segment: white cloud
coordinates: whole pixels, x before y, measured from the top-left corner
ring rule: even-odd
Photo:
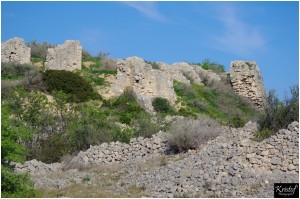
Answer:
[[[261,33],[260,29],[256,26],[251,25],[241,19],[241,16],[239,16],[239,10],[235,6],[228,4],[224,5],[224,4],[218,7],[218,14],[216,18],[221,24],[222,28],[221,29],[221,33],[213,36],[214,41],[216,42],[215,46],[217,49],[232,53],[241,56],[251,56],[254,52],[259,51],[265,48],[266,41]]]
[[[152,19],[162,22],[170,22],[170,20],[165,16],[161,13],[159,12],[155,4],[155,2],[124,2],[126,5],[135,9],[144,15]]]

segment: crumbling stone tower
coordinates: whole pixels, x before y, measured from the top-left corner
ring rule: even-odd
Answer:
[[[230,77],[233,88],[235,92],[239,95],[249,98],[257,107],[262,108],[266,107],[267,103],[267,97],[266,92],[261,74],[259,68],[256,63],[257,62],[239,61],[232,61],[230,67]]]

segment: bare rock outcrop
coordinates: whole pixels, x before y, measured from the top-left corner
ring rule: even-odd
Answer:
[[[171,75],[172,79],[186,84],[195,83],[201,85],[201,80],[199,76],[196,71],[197,71],[196,67],[184,62],[173,63],[172,65],[167,65],[167,64],[162,62],[158,62],[157,65],[158,65],[160,70],[165,72]]]
[[[230,67],[230,76],[232,85],[235,92],[239,95],[244,96],[248,98],[256,105],[260,108],[266,107],[266,101],[267,97],[266,92],[261,74],[259,69],[256,63],[255,62],[241,61],[232,61]]]
[[[216,73],[210,70],[206,70],[201,67],[196,67],[195,70],[196,72],[200,77],[203,83],[204,80],[205,82],[206,80],[207,84],[212,84],[213,82],[217,82],[221,81],[221,77]]]
[[[66,40],[64,44],[63,45],[59,45],[54,48],[49,48],[47,54],[45,65],[46,70],[47,69],[60,70],[73,71],[77,69],[81,70],[82,52],[82,46],[81,46],[79,41],[71,40]]]
[[[10,39],[5,42],[1,44],[1,61],[4,62],[14,62],[22,64],[30,63],[31,49],[25,45],[24,39],[15,37],[15,38]]]
[[[149,112],[153,112],[152,99],[156,97],[162,97],[168,100],[173,104],[176,100],[176,95],[173,89],[173,80],[171,76],[167,73],[161,70],[153,69],[151,65],[146,63],[143,59],[136,57],[131,57],[124,60],[118,60],[118,72],[116,80],[112,86],[111,91],[116,97],[122,94],[126,88],[132,89],[139,103]]]
[[[176,63],[172,64],[170,72],[173,78],[174,79],[181,82],[185,83],[182,77],[186,77],[184,78],[188,80],[188,83],[192,83],[192,82],[196,84],[202,84],[199,75],[197,75],[195,71],[196,69],[196,67],[192,66],[189,64],[185,62],[178,62],[180,63]]]

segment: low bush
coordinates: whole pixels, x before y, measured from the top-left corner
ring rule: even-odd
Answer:
[[[37,142],[39,143],[35,143],[32,153],[32,158],[33,158],[48,164],[56,162],[59,162],[62,156],[72,153],[70,144],[68,142],[65,136],[60,133],[56,133],[54,134],[49,136],[45,139],[42,139]]]
[[[68,100],[74,102],[83,102],[92,99],[100,99],[100,95],[94,92],[92,87],[87,81],[77,74],[69,71],[59,70],[47,70],[44,74],[43,78],[46,84],[46,87],[48,91],[52,92],[56,90],[57,91],[62,91],[68,94],[71,96]]]
[[[211,70],[217,73],[220,73],[225,72],[225,67],[222,65],[215,62],[213,62],[208,59],[204,60],[201,64],[201,67],[206,70]]]
[[[168,100],[164,98],[160,97],[157,97],[152,100],[152,104],[155,111],[159,113],[172,113],[173,111],[173,109]]]
[[[245,125],[245,121],[239,116],[238,115],[231,117],[229,121],[229,125],[234,127],[237,128],[243,127]]]
[[[272,135],[274,134],[268,129],[266,128],[263,129],[254,133],[254,139],[255,141],[259,141],[259,142],[264,140],[264,139],[268,138]]]
[[[126,124],[130,124],[136,117],[140,112],[145,112],[143,108],[139,105],[134,96],[132,89],[128,88],[126,88],[122,95],[113,99],[104,102],[103,106],[109,108],[114,116],[118,117],[120,122]]]
[[[167,140],[167,144],[169,148],[170,152],[177,153],[181,152],[185,152],[190,149],[197,149],[199,146],[216,137],[220,131],[219,125],[216,121],[209,118],[202,118],[197,120],[187,119],[182,120],[178,121],[172,125],[171,125],[170,129],[168,133],[169,133]]]
[[[22,79],[25,75],[27,73],[32,70],[34,70],[34,66],[33,66],[29,64],[22,64],[10,62],[1,63],[1,80],[11,80]]]
[[[1,67],[2,77],[1,82],[2,94],[6,95],[11,89],[17,86],[20,86],[24,88],[28,91],[36,90],[45,91],[45,85],[42,78],[43,77],[42,72],[40,69],[32,65],[28,64],[6,63],[2,63],[2,69]]]
[[[132,137],[143,137],[148,138],[152,136],[153,134],[157,133],[160,129],[160,127],[158,123],[155,123],[151,121],[151,117],[148,113],[144,112],[140,112],[140,113],[136,115],[136,119],[134,121],[133,128],[134,126],[133,133]]]

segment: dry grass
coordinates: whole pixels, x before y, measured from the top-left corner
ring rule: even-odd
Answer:
[[[45,198],[62,197],[70,197],[93,198],[119,198],[136,197],[140,197],[145,196],[145,187],[127,186],[122,185],[120,181],[122,175],[116,172],[119,170],[121,165],[116,166],[112,165],[113,166],[94,166],[89,168],[85,168],[85,172],[93,172],[93,178],[88,177],[87,180],[83,180],[83,183],[75,183],[63,188],[58,189],[50,188],[42,188],[38,189],[38,193],[37,197]],[[49,176],[49,177],[54,178],[52,177],[58,178],[63,177],[67,173],[72,171],[67,171],[61,173]]]
[[[139,187],[133,186],[128,187],[128,188],[121,191],[118,191],[110,188],[112,184],[89,184],[91,185],[83,184],[74,184],[70,186],[62,189],[39,189],[38,192],[37,197],[44,198],[68,197],[73,198],[79,198],[77,197],[84,198],[129,198],[127,197],[134,198],[139,198],[143,196],[145,196],[144,189]]]
[[[157,168],[161,167],[166,166],[170,163],[175,162],[182,160],[186,157],[186,154],[167,155],[166,155],[165,154],[158,156],[149,159],[145,162],[138,165],[138,171],[141,172],[149,171],[154,169]]]

